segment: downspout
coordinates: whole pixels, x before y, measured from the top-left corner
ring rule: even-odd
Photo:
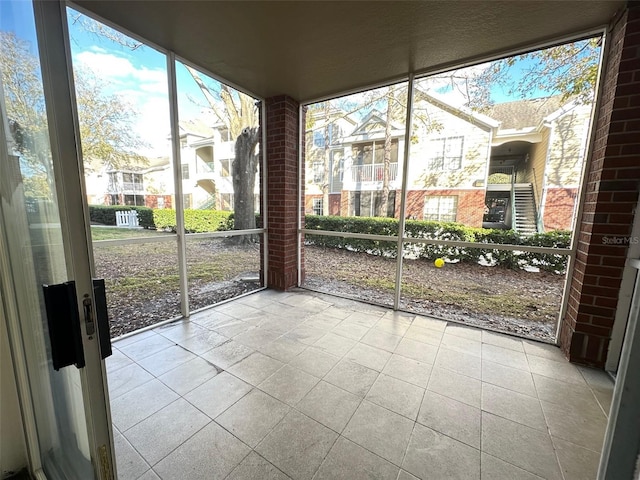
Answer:
[[[543,175],[541,193],[540,204],[538,212],[537,224],[537,228],[538,232],[544,232],[544,214],[547,192],[547,167],[551,152],[552,148],[554,135],[554,131],[550,125],[546,124],[550,131],[549,136],[546,155],[545,156],[545,167]]]

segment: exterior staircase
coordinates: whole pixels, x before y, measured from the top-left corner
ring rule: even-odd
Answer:
[[[536,210],[535,200],[533,190],[533,186],[529,184],[516,185],[514,187],[514,205],[515,225],[515,230],[519,233],[526,236],[537,233]]]

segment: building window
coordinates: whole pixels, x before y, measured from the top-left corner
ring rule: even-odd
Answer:
[[[313,177],[313,183],[316,184],[321,184],[323,183],[324,171],[324,166],[322,161],[314,161],[312,165]]]
[[[191,209],[192,207],[192,194],[183,194],[183,208],[186,209]]]
[[[430,141],[429,152],[430,156],[429,163],[429,169],[432,171],[448,171],[460,169],[462,162],[464,137],[460,136],[448,137],[436,139]]]
[[[220,210],[228,211],[232,211],[234,207],[234,197],[233,193],[221,193],[220,196]]]
[[[457,204],[458,196],[425,196],[424,216],[424,220],[447,222],[456,222]]]
[[[354,159],[354,163],[351,168],[353,182],[382,182],[384,178],[384,141],[377,141],[367,143],[353,145],[352,150],[352,155]],[[396,181],[398,170],[398,139],[392,139],[390,152],[389,175],[389,181]]]
[[[313,214],[316,215],[323,215],[323,198],[313,198]]]
[[[389,192],[386,211],[382,212],[383,195],[383,191],[357,191],[352,193],[351,200],[351,215],[355,216],[376,217],[395,217],[395,203],[396,191],[393,190]]]
[[[165,207],[165,201],[164,197],[160,196],[158,197],[157,198],[157,208],[161,209]]]
[[[189,165],[187,164],[182,164],[181,166],[182,176],[182,180],[187,180],[190,178],[189,169]]]
[[[318,130],[314,131],[313,136],[313,142],[315,147],[322,148],[325,146],[324,132],[324,128],[323,130]]]
[[[223,177],[227,177],[231,176],[233,160],[229,159],[223,159],[225,160],[220,160],[221,165],[220,176]]]
[[[144,196],[142,195],[124,195],[124,203],[125,205],[136,206],[144,206],[145,204]]]

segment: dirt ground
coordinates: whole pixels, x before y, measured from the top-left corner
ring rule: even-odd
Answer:
[[[122,246],[93,246],[97,277],[105,279],[107,291],[107,302],[111,328],[111,336],[115,337],[180,315],[180,291],[176,244],[172,242],[137,244]],[[187,242],[188,295],[191,311],[211,305],[259,288],[260,251],[258,244],[234,245],[225,240],[217,239],[192,240]]]
[[[535,273],[469,264],[447,264],[438,270],[430,261],[404,260],[401,306],[404,310],[545,340],[553,340],[565,276],[545,272]],[[175,242],[113,246],[101,246],[93,249],[98,275],[106,280],[112,338],[180,315],[178,267]],[[233,245],[223,239],[190,240],[187,246],[188,287],[190,307],[192,311],[259,288],[259,245]],[[305,246],[305,287],[323,292],[345,296],[387,306],[392,306],[396,266],[395,260],[346,251]]]
[[[447,263],[443,268],[436,268],[433,263],[422,260],[405,260],[403,264],[401,306],[403,310],[549,341],[554,340],[565,276],[546,272],[530,272],[462,263],[453,264]],[[305,246],[305,287],[328,293],[335,293],[379,304],[392,306],[396,266],[395,259],[387,259],[359,253]]]

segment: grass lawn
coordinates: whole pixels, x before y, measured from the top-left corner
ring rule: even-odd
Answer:
[[[172,235],[165,232],[160,232],[153,230],[134,228],[104,227],[91,226],[92,241],[120,239],[143,237],[150,237],[162,235]]]

